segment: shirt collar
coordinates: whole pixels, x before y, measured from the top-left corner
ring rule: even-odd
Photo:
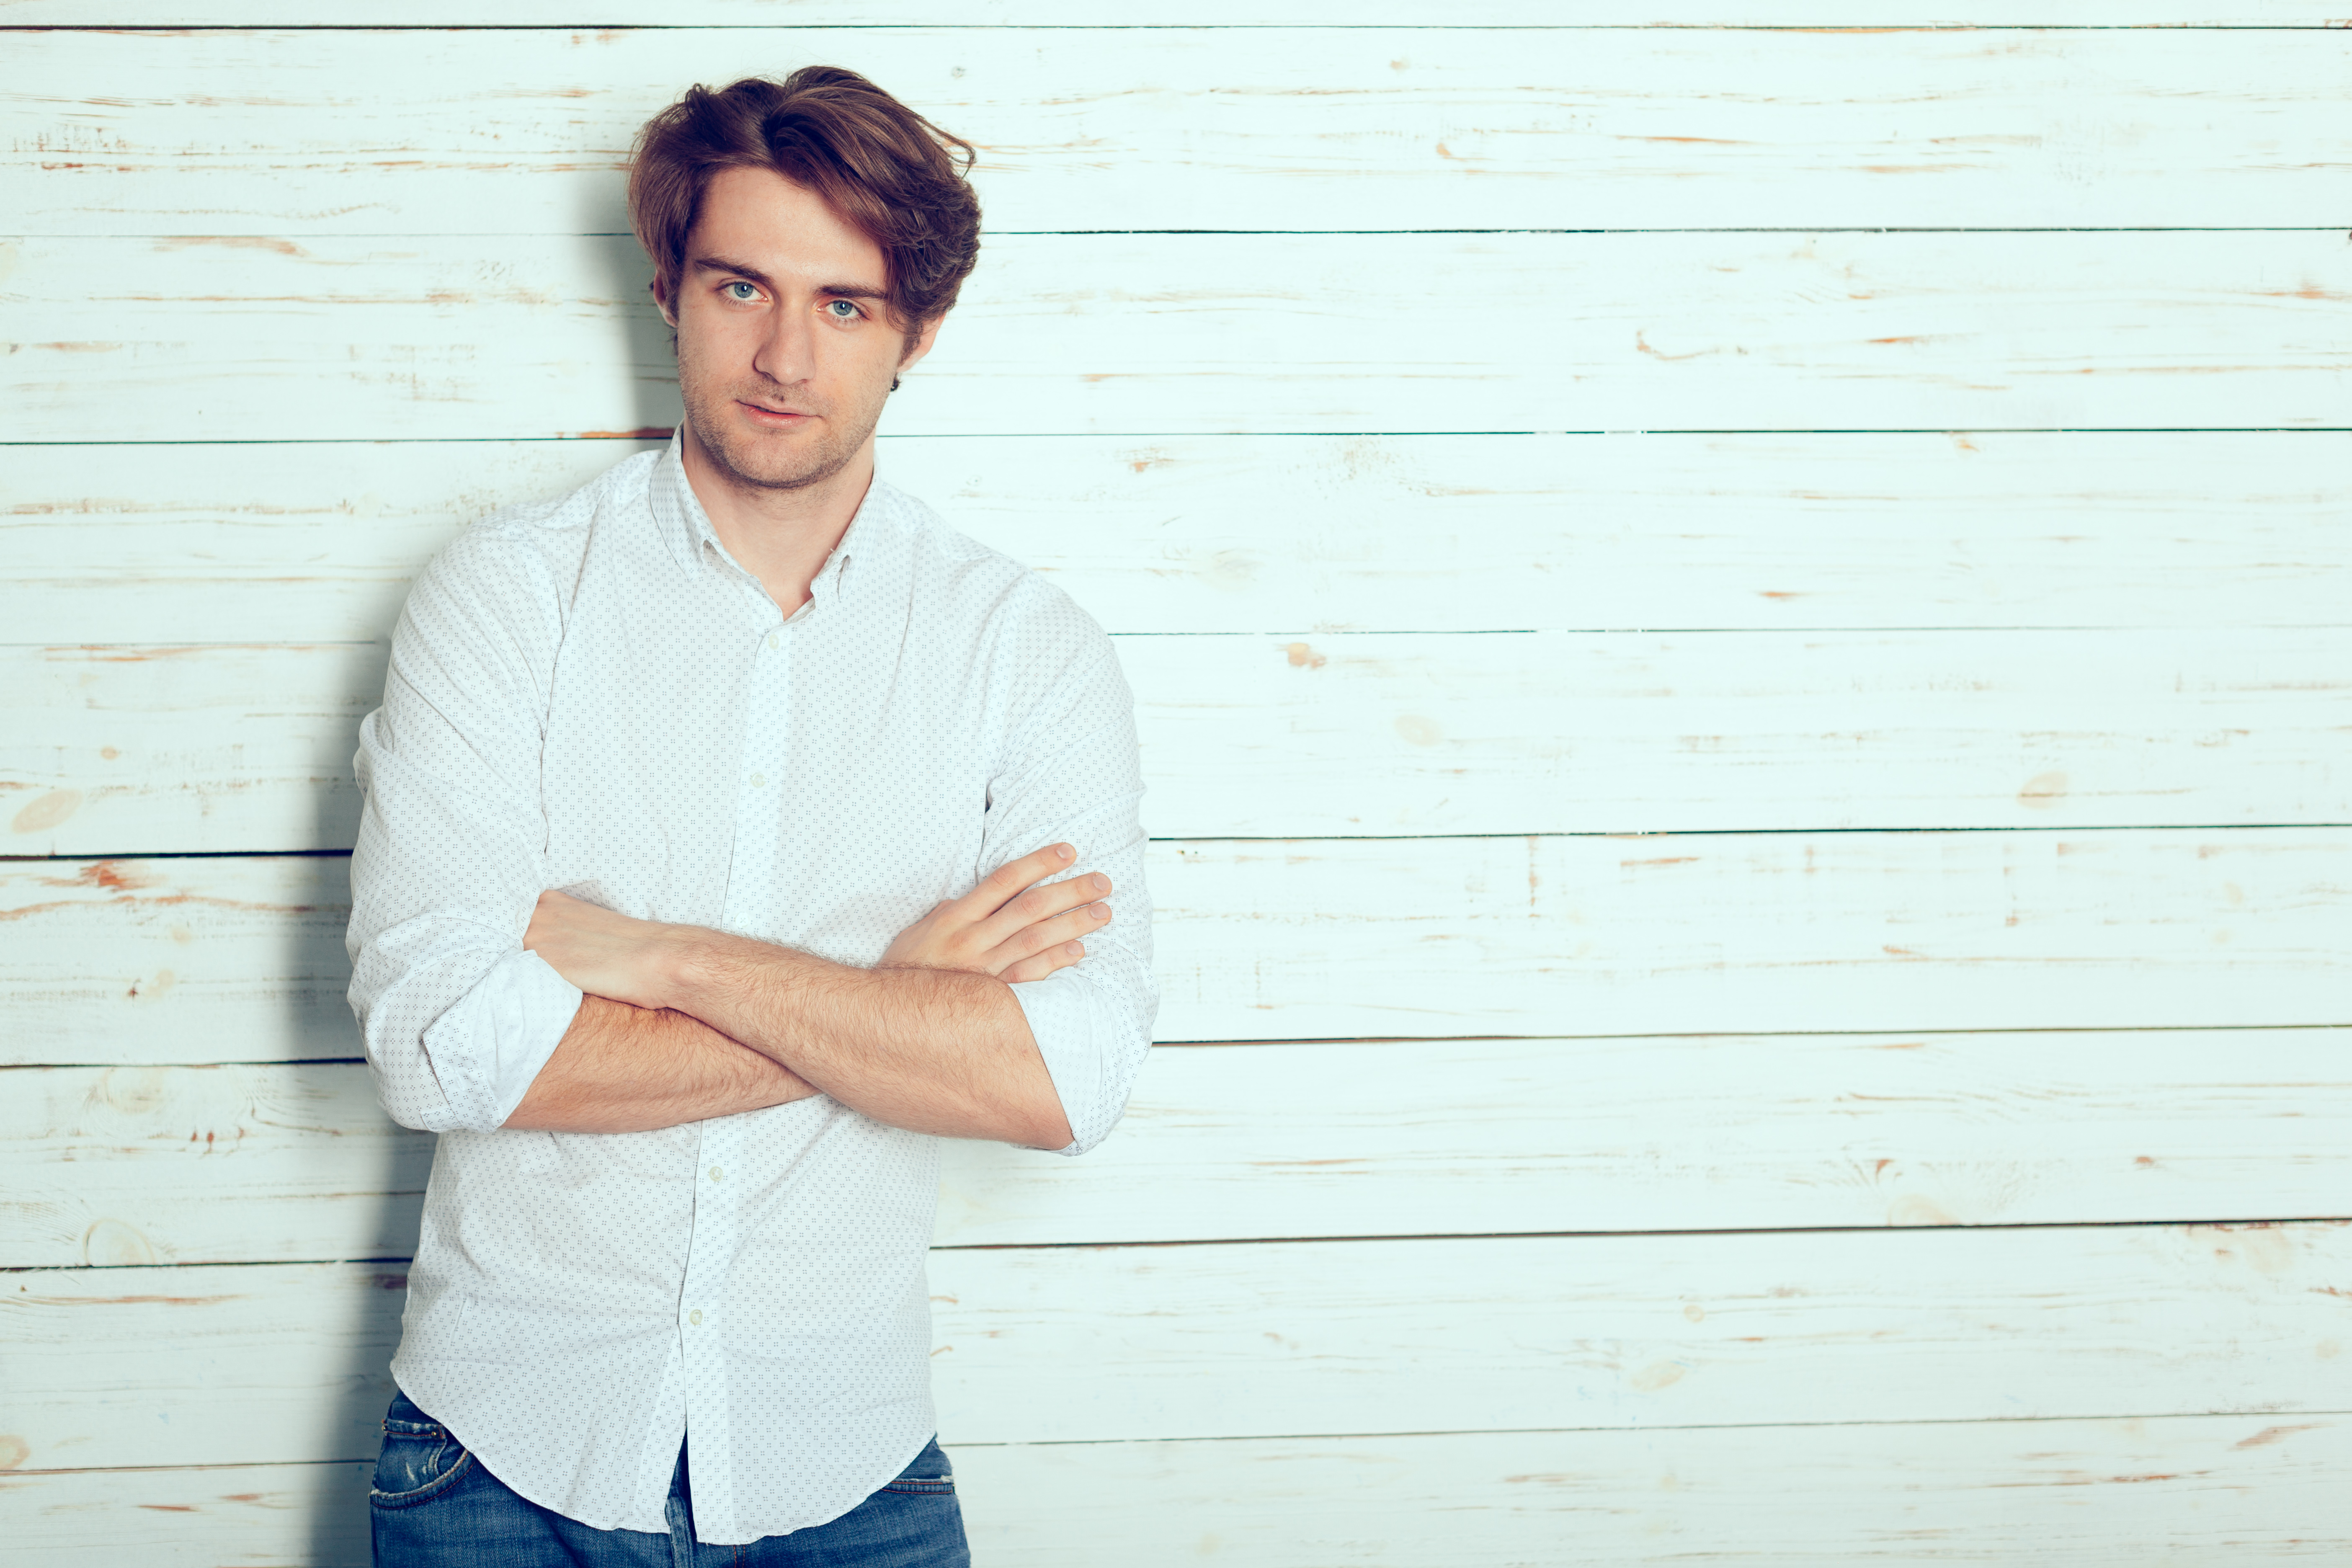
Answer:
[[[719,541],[685,471],[682,452],[686,426],[678,425],[649,477],[648,501],[657,527],[681,567],[692,574],[713,569],[743,572]],[[878,474],[872,481],[847,529],[811,583],[812,599],[838,600],[846,593],[853,558],[876,545],[880,516],[889,506]]]

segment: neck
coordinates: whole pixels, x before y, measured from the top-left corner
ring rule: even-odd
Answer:
[[[680,447],[687,479],[723,547],[759,580],[787,616],[808,599],[811,581],[838,544],[867,492],[875,471],[875,442],[870,434],[853,458],[835,474],[802,489],[780,489],[745,484],[713,461],[688,424]]]

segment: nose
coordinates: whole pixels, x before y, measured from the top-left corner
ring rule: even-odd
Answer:
[[[788,384],[810,380],[814,367],[814,324],[808,310],[787,304],[771,311],[762,335],[754,353],[753,369],[772,382]]]

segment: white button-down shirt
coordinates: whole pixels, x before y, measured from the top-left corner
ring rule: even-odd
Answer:
[[[440,1133],[394,1376],[498,1478],[530,1500],[595,1527],[658,1531],[679,1441],[688,1439],[698,1534],[737,1544],[830,1521],[898,1475],[933,1433],[925,1261],[937,1197],[937,1140],[880,1123],[824,1097],[658,1131],[611,1135],[502,1128],[571,1021],[581,994],[520,943],[538,893],[560,888],[637,918],[703,925],[869,965],[905,926],[1004,862],[1061,839],[1079,849],[1070,874],[1108,873],[1114,915],[1077,965],[1013,987],[1082,1153],[1119,1118],[1155,1016],[1132,700],[1108,637],[1061,592],[877,480],[801,607],[789,617],[719,543],[685,479],[677,445],[633,457],[562,501],[501,512],[461,534],[419,578],[397,628],[383,705],[362,723],[357,764],[367,802],[352,864],[352,996],[380,1096],[395,1120]]]

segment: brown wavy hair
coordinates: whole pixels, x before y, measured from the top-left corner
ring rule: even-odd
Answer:
[[[782,79],[746,78],[716,91],[698,84],[645,124],[632,150],[627,195],[633,229],[655,265],[663,297],[671,297],[684,269],[686,247],[704,191],[714,173],[732,167],[765,168],[811,190],[882,249],[887,267],[886,305],[910,348],[923,327],[950,310],[978,257],[980,209],[967,177],[976,155],[971,144],[947,133],[855,71],[811,65]]]

